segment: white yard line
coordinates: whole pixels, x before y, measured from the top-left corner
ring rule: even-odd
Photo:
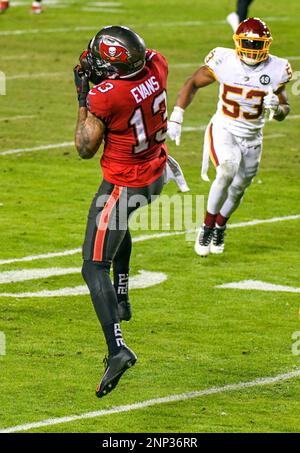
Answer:
[[[60,77],[64,76],[67,77],[68,75],[68,73],[60,72],[56,72],[58,73],[52,72],[54,73],[23,73],[10,76],[8,76],[7,75],[6,80],[16,80],[23,79],[50,78]]]
[[[0,284],[4,284],[11,283],[21,282],[25,281],[51,277],[56,276],[73,274],[77,274],[81,272],[81,268],[79,267],[67,268],[54,267],[50,268],[28,269],[0,272]]]
[[[202,132],[206,130],[207,126],[208,125],[202,125],[198,126],[183,126],[182,128],[182,132]],[[272,134],[268,134],[264,135],[264,139],[272,139],[286,137],[286,134],[282,133],[276,133]]]
[[[76,32],[93,30],[96,31],[98,30],[99,26],[95,25],[96,26],[82,27],[73,27],[42,29],[30,29],[8,30],[0,31],[0,36],[4,36],[34,34],[55,33],[59,33]],[[221,25],[226,24],[226,20],[217,20],[213,21],[190,21],[176,22],[142,23],[136,24],[129,24],[129,27],[136,28],[140,28],[144,29],[148,27],[148,28],[185,27],[198,27],[206,25]],[[297,17],[282,17],[278,16],[276,17],[264,18],[272,22],[293,21],[297,21]]]
[[[75,296],[90,295],[89,291],[86,285],[80,285],[75,287],[68,287],[62,288],[55,290],[43,290],[35,292],[11,293],[0,293],[0,297],[19,299],[20,298],[38,298],[61,297]],[[143,289],[151,287],[162,283],[168,279],[167,275],[165,273],[140,270],[138,274],[131,277],[129,284],[129,289]],[[74,273],[74,271],[68,273],[69,269],[64,269],[62,268],[60,273],[56,272],[57,273],[51,275],[64,275],[64,270],[66,274]],[[26,270],[27,274],[26,279],[27,281],[29,273],[33,270]],[[76,273],[80,273],[81,268],[76,269]],[[39,278],[36,273],[33,278]]]
[[[276,133],[272,134],[268,134],[264,135],[264,139],[266,140],[270,139],[281,138],[286,137],[286,134],[282,133]]]
[[[167,396],[134,403],[126,405],[113,407],[109,409],[90,412],[74,415],[43,420],[38,422],[29,423],[8,427],[0,430],[0,433],[10,433],[27,431],[33,429],[43,428],[51,426],[83,420],[92,419],[114,414],[124,413],[164,404],[180,402],[206,396],[220,394],[228,392],[245,390],[245,389],[274,384],[284,381],[294,379],[300,377],[300,369],[287,373],[277,375],[273,377],[269,377],[259,378],[251,381],[232,384],[228,384],[223,386],[208,388],[203,390],[195,391],[179,394],[175,394]]]
[[[91,30],[97,31],[97,26],[82,26],[80,27],[61,28],[41,29],[32,29],[10,30],[0,31],[0,36],[16,36],[20,35],[21,36],[29,34],[33,34],[54,33],[79,32],[82,31],[93,31]]]
[[[0,265],[4,264],[8,264],[22,262],[30,262],[36,260],[45,259],[49,259],[57,257],[68,256],[70,256],[81,252],[82,248],[74,248],[76,249],[72,249],[61,252],[52,252],[44,254],[28,256],[20,258],[16,258],[10,259],[0,260]]]
[[[0,155],[7,155],[23,153],[35,151],[41,151],[58,148],[73,147],[75,142],[71,141],[70,142],[66,142],[55,144],[51,144],[38,146],[29,148],[25,148],[13,149],[4,151],[0,151]]]
[[[285,292],[296,293],[300,293],[300,287],[293,287],[284,285],[272,284],[268,282],[252,280],[244,280],[244,281],[228,283],[215,286],[215,288],[228,289],[251,290],[266,291]]]
[[[182,132],[192,132],[201,131],[205,131],[207,127],[207,125],[201,125],[199,126],[183,126],[182,128]]]
[[[50,144],[29,148],[21,148],[8,150],[0,151],[0,156],[8,155],[13,154],[18,154],[35,151],[42,151],[50,149],[74,146],[74,142],[65,142],[61,143],[55,144]],[[206,125],[192,126],[183,126],[183,132],[188,132],[205,131],[207,124]],[[287,134],[279,133],[272,134],[267,134],[263,137],[266,139],[269,139],[285,137]],[[293,120],[299,119],[300,115],[291,115],[286,118],[288,119]]]
[[[81,252],[81,248],[76,248],[72,249],[59,252],[54,252],[43,254],[29,256],[18,258],[4,259],[0,260],[0,265],[16,263],[23,262],[28,262],[36,260],[48,259],[50,258],[67,256],[76,254]],[[228,227],[230,229],[235,228],[239,228],[258,225],[291,220],[296,220],[300,219],[300,213],[295,215],[277,217],[266,219],[260,219],[237,223],[229,224]],[[177,231],[165,232],[147,235],[143,235],[132,238],[134,243],[139,242],[143,242],[149,240],[178,235],[181,235],[192,232],[197,230],[186,230],[182,231]]]
[[[124,10],[119,9],[115,8],[115,9],[103,7],[87,7],[89,6],[81,8],[81,11],[88,12],[103,12],[113,14],[124,14]]]
[[[44,72],[40,73],[23,73],[12,75],[10,75],[6,76],[6,80],[14,80],[33,79],[48,78],[48,79],[60,77],[65,77],[65,78],[69,77],[69,73],[67,72]],[[203,63],[199,62],[201,63],[194,63],[170,64],[169,67],[172,68],[177,68],[196,67],[201,65]],[[298,119],[300,115],[290,115],[286,118],[294,119]],[[0,31],[0,35],[1,37],[1,33]],[[18,58],[17,55],[16,58]]]
[[[38,116],[36,115],[20,115],[18,116],[4,117],[0,117],[0,122],[5,122],[16,121],[35,118]]]
[[[251,221],[237,223],[233,224],[229,224],[228,227],[229,229],[236,228],[246,227],[250,226],[254,226],[263,224],[274,223],[282,221],[292,220],[296,220],[300,219],[300,214],[296,214],[298,215],[293,215],[280,217],[276,217],[267,219],[257,220],[256,219]]]
[[[5,60],[14,60],[16,63],[18,60],[22,60],[30,58],[28,56],[28,55],[23,54],[21,55],[14,55],[0,56],[0,61]]]
[[[101,2],[89,2],[86,4],[90,6],[101,7],[119,7],[123,6],[123,3],[117,2],[107,1],[109,2],[103,1],[104,2],[100,1]]]

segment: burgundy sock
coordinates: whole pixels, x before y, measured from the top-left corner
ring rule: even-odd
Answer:
[[[207,211],[206,213],[204,222],[205,226],[207,226],[211,228],[214,228],[216,220],[217,214],[211,214]]]
[[[216,217],[215,223],[219,226],[222,227],[224,227],[229,219],[230,218],[227,218],[223,216],[219,213]]]

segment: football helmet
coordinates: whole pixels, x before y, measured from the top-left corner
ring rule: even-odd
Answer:
[[[103,79],[130,78],[137,74],[144,68],[146,59],[146,47],[142,38],[134,32],[128,28],[123,26],[109,26],[100,30],[90,42],[88,46],[88,50],[83,53],[80,58],[81,65],[89,79],[95,84],[100,83]]]
[[[233,37],[235,43],[237,55],[245,63],[249,65],[256,65],[261,62],[267,60],[270,46],[272,42],[272,36],[269,27],[261,20],[257,18],[250,18],[240,23]]]

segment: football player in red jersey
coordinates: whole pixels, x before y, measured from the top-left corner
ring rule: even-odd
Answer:
[[[128,227],[128,217],[140,206],[149,203],[161,193],[163,185],[163,174],[167,160],[167,149],[164,143],[166,137],[167,121],[166,93],[168,69],[166,59],[158,52],[146,49],[144,42],[136,33],[126,27],[116,26],[108,26],[99,31],[89,44],[88,49],[80,56],[80,64],[74,70],[79,103],[78,121],[76,127],[75,142],[78,153],[84,159],[93,158],[104,139],[104,150],[100,161],[104,178],[92,202],[89,213],[83,250],[83,264],[82,273],[89,289],[95,310],[103,330],[107,344],[109,354],[104,375],[96,390],[96,395],[101,398],[115,387],[123,373],[136,362],[136,355],[126,345],[123,339],[120,324],[120,320],[129,320],[131,316],[131,309],[128,297],[128,278],[131,249],[131,237]],[[108,275],[113,264],[114,286]],[[92,81],[95,85],[90,91],[88,80]]]

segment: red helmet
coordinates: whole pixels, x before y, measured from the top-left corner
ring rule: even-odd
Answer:
[[[269,52],[269,48],[272,42],[272,37],[271,32],[267,25],[261,20],[257,18],[249,18],[242,22],[237,29],[233,37],[235,44],[237,54],[242,61],[249,65],[255,65],[267,59]]]

